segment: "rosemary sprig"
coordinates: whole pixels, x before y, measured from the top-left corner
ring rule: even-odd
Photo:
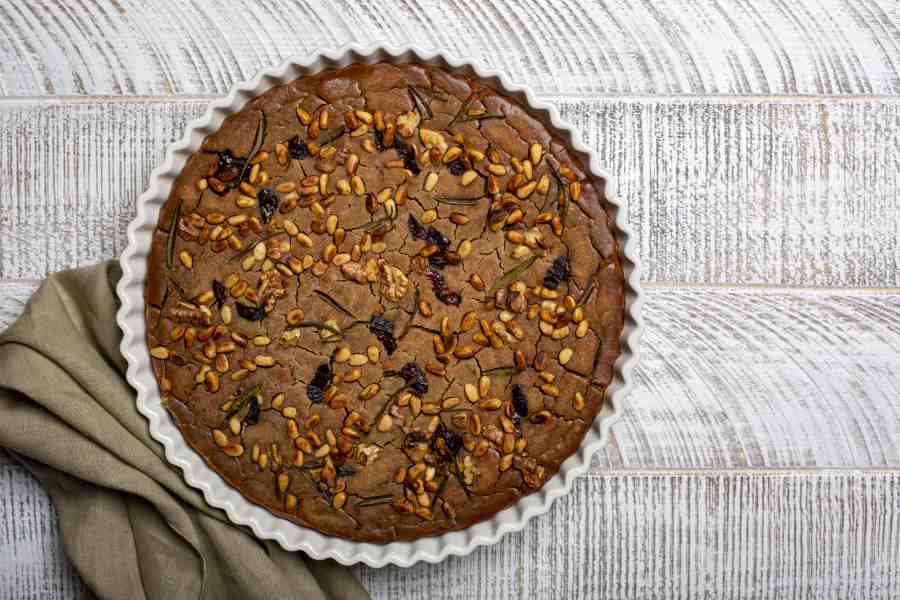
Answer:
[[[459,110],[447,126],[448,132],[452,126],[458,122],[465,114],[469,106],[475,98],[476,94],[473,91],[466,99],[462,104]]]
[[[365,232],[370,233],[376,230],[383,224],[392,220],[391,218],[386,216],[371,220],[365,223],[355,226],[349,228],[344,231],[348,232],[363,229]]]
[[[356,503],[356,507],[366,507],[379,505],[388,504],[392,502],[394,498],[391,494],[377,496],[367,497]]]
[[[253,243],[230,258],[229,258],[228,262],[233,262],[242,258],[253,251],[253,250],[258,243],[263,242],[287,232],[284,230],[280,229],[270,233],[262,235]]]
[[[577,302],[577,306],[582,306],[586,304],[594,290],[594,281],[591,281],[588,287],[582,294],[580,298]]]
[[[344,307],[335,299],[324,291],[318,290],[314,290],[314,293],[324,302],[333,308],[355,320],[359,320],[354,314]]]
[[[516,375],[524,371],[524,369],[514,366],[507,366],[503,367],[498,367],[486,370],[482,372],[482,375],[501,376]]]
[[[391,395],[376,415],[372,422],[377,423],[378,419],[387,411],[390,406],[394,401],[407,387],[405,382],[401,387],[391,394]]]
[[[430,96],[432,98],[442,101],[447,100],[449,96],[443,89],[436,87],[425,88],[421,88],[415,87],[416,91],[422,95]]]
[[[258,123],[253,146],[245,161],[239,178],[238,179],[238,183],[242,182],[250,165],[250,161],[260,150],[264,139],[267,127],[267,120],[264,112],[259,111],[260,118]]]
[[[184,289],[175,279],[170,276],[168,280],[172,283],[179,295],[180,300],[187,301],[187,294]],[[167,291],[168,293],[168,286]]]
[[[304,471],[309,470],[313,470],[324,467],[324,462],[315,460],[304,464],[299,468]]]
[[[179,197],[175,206],[170,220],[168,236],[166,246],[166,265],[167,269],[171,269],[173,260],[177,224],[180,216],[180,210],[182,201]]]
[[[229,417],[239,412],[250,399],[257,397],[260,386],[257,385],[252,388],[242,396],[241,396],[239,400],[233,403],[226,414]]]
[[[345,125],[340,125],[322,132],[318,136],[315,141],[318,144],[323,147],[333,142],[345,134],[346,129]]]
[[[534,264],[537,260],[543,256],[543,251],[535,251],[533,255],[527,259],[506,272],[492,284],[488,291],[489,296],[494,294],[497,290],[508,285],[517,279]]]
[[[454,205],[476,205],[485,196],[461,197],[435,196],[434,195],[433,200],[439,203]]]
[[[482,113],[484,114],[471,115],[467,115],[458,122],[467,122],[498,118],[501,119],[505,118],[505,114],[501,113]]]
[[[419,91],[413,86],[407,86],[408,92],[413,103],[417,111],[422,119],[433,119],[433,113],[430,108],[430,107],[421,95]]]
[[[551,170],[551,172],[555,179],[559,188],[559,190],[563,195],[563,202],[559,206],[558,212],[564,225],[567,214],[569,205],[569,196],[568,187],[564,181],[562,176],[548,159],[547,163]]]

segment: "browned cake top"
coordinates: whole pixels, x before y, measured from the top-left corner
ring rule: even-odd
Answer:
[[[623,317],[623,278],[616,244],[602,202],[603,182],[591,179],[567,148],[521,106],[490,88],[433,67],[378,64],[330,71],[275,88],[252,100],[203,143],[176,180],[154,236],[146,294],[148,342],[160,390],[184,437],[216,471],[250,500],[299,523],[341,537],[372,541],[410,539],[462,528],[486,518],[543,485],[577,447],[600,408],[618,354]]]

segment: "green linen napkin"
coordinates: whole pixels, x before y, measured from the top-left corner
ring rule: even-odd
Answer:
[[[183,481],[180,471],[167,463],[161,446],[150,438],[147,423],[135,408],[135,393],[124,378],[126,363],[119,351],[121,334],[115,319],[118,303],[114,288],[121,274],[117,262],[51,274],[29,302],[23,314],[0,338],[0,443],[44,485],[58,512],[61,535],[68,555],[92,594],[99,598],[202,599],[251,598],[354,599],[369,597],[348,569],[332,561],[315,561],[302,554],[284,551],[276,542],[258,540],[248,529],[231,524],[223,512],[206,504],[201,494]]]

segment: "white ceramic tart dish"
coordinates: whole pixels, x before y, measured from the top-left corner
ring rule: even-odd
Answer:
[[[392,564],[408,566],[418,561],[438,562],[448,555],[465,555],[478,546],[496,542],[505,532],[521,530],[532,517],[547,511],[554,499],[570,491],[576,477],[588,469],[592,454],[604,443],[630,389],[641,331],[639,273],[632,236],[627,226],[625,205],[616,198],[614,181],[598,166],[590,151],[580,143],[571,128],[562,122],[554,107],[539,102],[527,88],[510,83],[503,75],[485,71],[469,63],[435,52],[406,47],[349,47],[326,53],[292,59],[235,87],[225,98],[212,102],[204,115],[190,123],[183,138],[169,147],[163,164],[152,173],[147,191],[138,199],[137,216],[128,228],[128,245],[121,258],[123,275],[117,289],[122,304],[117,319],[123,333],[121,350],[129,364],[127,378],[137,392],[137,408],[148,420],[152,437],[163,444],[168,461],[182,469],[187,483],[201,490],[210,505],[223,509],[233,522],[250,527],[259,538],[276,540],[288,550],[302,550],[316,559],[332,558],[345,565],[360,562],[373,566]],[[145,316],[145,289],[148,279],[148,260],[160,213],[189,158],[200,149],[206,137],[218,131],[227,117],[239,112],[246,103],[274,87],[286,84],[302,77],[358,63],[369,64],[384,63],[430,65],[468,78],[476,83],[486,85],[526,107],[528,114],[566,145],[587,176],[604,183],[604,205],[617,246],[624,283],[624,322],[619,341],[620,354],[612,366],[612,378],[606,389],[606,398],[577,450],[563,462],[556,473],[540,487],[499,512],[464,529],[408,541],[380,543],[359,542],[326,535],[288,520],[250,501],[218,475],[187,442],[163,404],[151,364]]]

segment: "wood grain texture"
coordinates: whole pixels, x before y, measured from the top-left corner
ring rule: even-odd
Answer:
[[[644,310],[646,330],[634,389],[626,404],[622,420],[613,426],[611,443],[594,457],[597,469],[675,468],[900,467],[900,293],[851,294],[822,291],[650,287]],[[36,283],[0,283],[0,319],[13,317]]]
[[[24,2],[0,1],[0,95],[80,94],[189,94],[226,92],[230,86],[287,57],[356,42],[413,43],[471,56],[481,65],[505,71],[514,79],[547,94],[895,94],[900,92],[900,5],[890,0],[692,0],[584,2],[573,0],[455,0],[337,1],[300,0],[196,2],[122,0],[97,2]]]
[[[441,565],[417,565],[407,570],[390,567],[381,570],[355,569],[374,598],[459,599],[482,597],[559,599],[574,598],[643,599],[650,598],[738,598],[853,599],[896,598],[900,593],[900,476],[897,472],[879,474],[850,471],[815,474],[710,472],[702,473],[596,473],[578,480],[574,490],[523,532],[506,536],[494,547],[480,549],[468,557],[451,558]]]
[[[69,599],[79,597],[84,586],[64,554],[56,523],[56,514],[50,499],[26,470],[15,463],[4,463],[4,458],[0,455],[0,600],[32,600]]]
[[[214,95],[291,55],[375,40],[446,48],[531,86],[560,108],[619,181],[621,195],[630,202],[649,290],[645,313],[648,326],[636,388],[609,444],[569,495],[521,532],[465,557],[407,569],[355,569],[375,598],[863,598],[900,598],[900,206],[897,181],[900,162],[900,4],[892,0],[521,0],[365,0],[175,1],[110,0],[82,2],[0,0],[0,97],[32,96],[0,102],[0,330],[21,312],[38,279],[50,271],[118,256],[133,206],[165,147]],[[36,482],[0,452],[0,599],[78,597],[82,585],[61,552],[52,506]],[[79,100],[52,97],[75,94],[117,96]]]
[[[556,502],[549,513],[532,521],[524,531],[506,536],[496,545],[480,548],[467,557],[452,557],[438,565],[420,564],[407,569],[354,567],[355,573],[374,598],[443,599],[493,598],[497,600],[530,598],[555,599],[598,597],[613,599],[678,598],[770,598],[870,600],[896,598],[900,590],[900,473],[845,470],[808,472],[698,471],[593,471],[577,480],[572,493]],[[54,524],[52,507],[36,481],[17,465],[0,465],[0,509],[12,511],[0,524],[0,600],[75,598],[82,586],[63,556]]]
[[[778,285],[900,287],[900,103],[898,99],[614,98],[579,100],[557,97],[553,100],[597,154],[598,161],[618,179],[620,197],[629,202],[646,281],[733,284],[765,283]],[[188,120],[203,112],[207,99],[150,99],[38,100],[0,101],[0,171],[16,175],[0,182],[0,279],[32,279],[66,267],[83,265],[118,256],[125,245],[125,229],[135,213],[135,201],[147,184],[150,171],[161,161],[166,144],[180,136]]]

